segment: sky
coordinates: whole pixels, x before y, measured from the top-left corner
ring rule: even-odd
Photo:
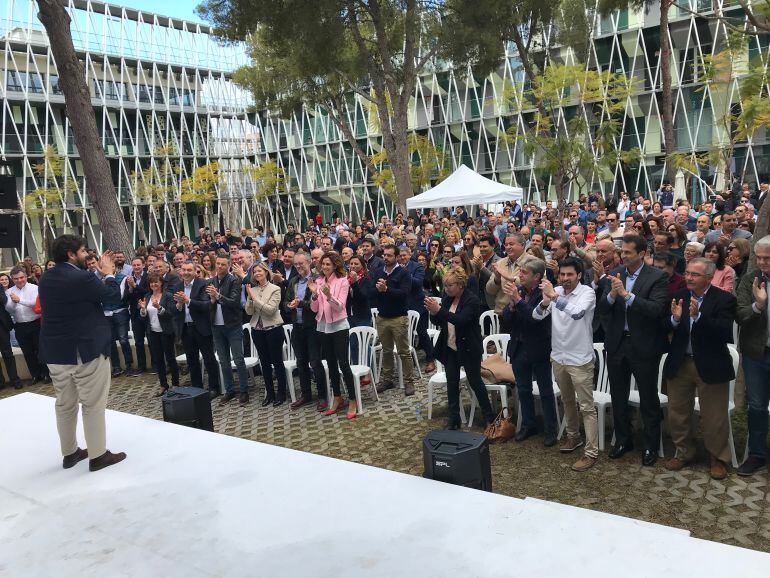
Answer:
[[[173,0],[169,2],[160,2],[157,0],[109,0],[109,3],[134,8],[167,16],[198,22],[202,21],[194,12],[197,5],[201,3],[201,0]]]

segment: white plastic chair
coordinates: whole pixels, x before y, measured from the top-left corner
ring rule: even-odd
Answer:
[[[445,370],[441,362],[435,359],[436,367],[436,372],[430,378],[428,382],[428,420],[432,419],[432,409],[434,394],[434,390],[437,388],[447,389],[447,380]],[[461,393],[468,386],[465,371],[461,367],[459,379]],[[461,421],[463,424],[467,423],[464,407],[460,400],[460,411]],[[438,332],[431,338],[435,347],[438,337]]]
[[[735,378],[729,382],[728,415],[729,435],[728,440],[730,448],[732,464],[734,468],[738,467],[732,428],[731,417],[735,410],[734,396]],[[739,354],[735,345],[728,343],[728,349],[731,355],[734,371],[737,376],[739,361]],[[694,410],[696,414],[700,414],[700,408],[699,397],[695,398]]]
[[[500,333],[500,318],[494,310],[489,310],[482,313],[479,320],[482,336],[490,336]],[[487,331],[487,326],[490,329]]]
[[[484,338],[482,345],[483,359],[489,358],[488,348],[488,344],[493,343],[497,352],[508,362],[508,344],[510,340],[510,334],[491,334]],[[489,393],[497,393],[500,397],[501,404],[504,418],[509,418],[508,403],[508,389],[513,384],[500,383],[502,384],[485,384],[486,388]],[[468,423],[472,425],[478,401],[474,393],[472,396],[471,406]]]
[[[668,401],[668,396],[662,393],[663,371],[664,365],[668,354],[664,353],[659,364],[658,381],[658,395],[661,408],[664,413],[667,411]],[[637,387],[633,387],[629,395],[629,405],[636,408],[640,408],[640,399],[639,392]],[[659,457],[664,457],[663,444],[663,434],[662,423],[661,425],[661,432],[659,446]],[[635,382],[632,377],[632,382]]]
[[[283,362],[287,386],[292,403],[296,402],[296,394],[294,384],[293,374],[297,367],[296,359],[291,340],[293,325],[291,324],[285,324],[283,326],[285,341],[283,348]]]
[[[363,408],[361,391],[363,378],[369,376],[370,380],[369,384],[375,395],[378,402],[379,398],[376,388],[376,383],[372,367],[373,355],[372,347],[376,338],[376,332],[373,328],[364,326],[350,328],[349,335],[357,340],[357,359],[351,359],[351,370],[353,374],[357,404],[357,413],[363,413]],[[327,382],[327,387],[331,386]]]

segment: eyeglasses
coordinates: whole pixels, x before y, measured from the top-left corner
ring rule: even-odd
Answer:
[[[450,254],[450,256],[453,252],[450,250],[446,250],[442,252],[445,254]]]
[[[685,271],[684,276],[687,277],[693,277],[695,278],[707,276],[705,275],[706,274],[689,271]]]

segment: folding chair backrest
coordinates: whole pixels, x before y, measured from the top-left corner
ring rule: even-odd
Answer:
[[[291,339],[293,328],[293,324],[284,324],[283,329],[285,338],[284,353],[284,361],[292,361],[296,359],[292,344]]]
[[[499,317],[494,310],[489,310],[484,312],[483,312],[479,320],[482,336],[489,336],[501,333],[500,332],[499,328],[500,326],[500,322]]]
[[[494,344],[496,351],[495,353],[499,353],[505,360],[508,360],[508,346],[510,339],[510,335],[506,334],[496,333],[488,336],[484,338],[482,346],[482,358],[485,359],[491,355],[488,351],[488,346],[490,343]]]
[[[736,345],[730,344],[729,343],[728,347],[732,360],[733,367],[736,377],[738,372],[739,366],[739,362],[740,358],[737,349]],[[730,402],[734,401],[735,378],[729,382],[729,398],[728,398]]]
[[[437,359],[435,359],[436,369],[436,373],[441,373],[445,372],[443,364]],[[432,342],[434,349],[436,345],[438,340],[439,334],[440,333],[432,333],[431,337]]]
[[[352,349],[349,345],[349,357],[351,364],[372,367],[372,348],[377,336],[376,332],[372,327],[360,326],[349,329],[349,334],[351,338],[356,340],[357,344],[357,359],[351,357],[352,353]]]
[[[606,355],[605,348],[603,343],[594,343],[593,346],[595,354],[595,362],[598,366],[598,371],[595,389],[597,391],[608,393],[609,391],[609,384],[608,373],[606,363]]]
[[[416,311],[412,310],[408,310],[408,317],[409,321],[408,334],[409,343],[412,347],[416,347],[417,332],[417,328],[419,323],[420,313]]]

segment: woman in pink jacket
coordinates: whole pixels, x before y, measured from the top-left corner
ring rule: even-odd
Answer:
[[[347,316],[346,305],[350,287],[341,257],[336,251],[327,252],[321,259],[320,264],[322,275],[315,283],[310,283],[308,287],[312,293],[311,309],[316,313],[317,329],[321,342],[323,355],[327,362],[334,399],[331,406],[324,415],[331,416],[345,407],[340,388],[340,372],[342,373],[348,392],[349,402],[347,418],[352,419],[356,417],[356,404],[354,380],[349,361],[349,325]]]

